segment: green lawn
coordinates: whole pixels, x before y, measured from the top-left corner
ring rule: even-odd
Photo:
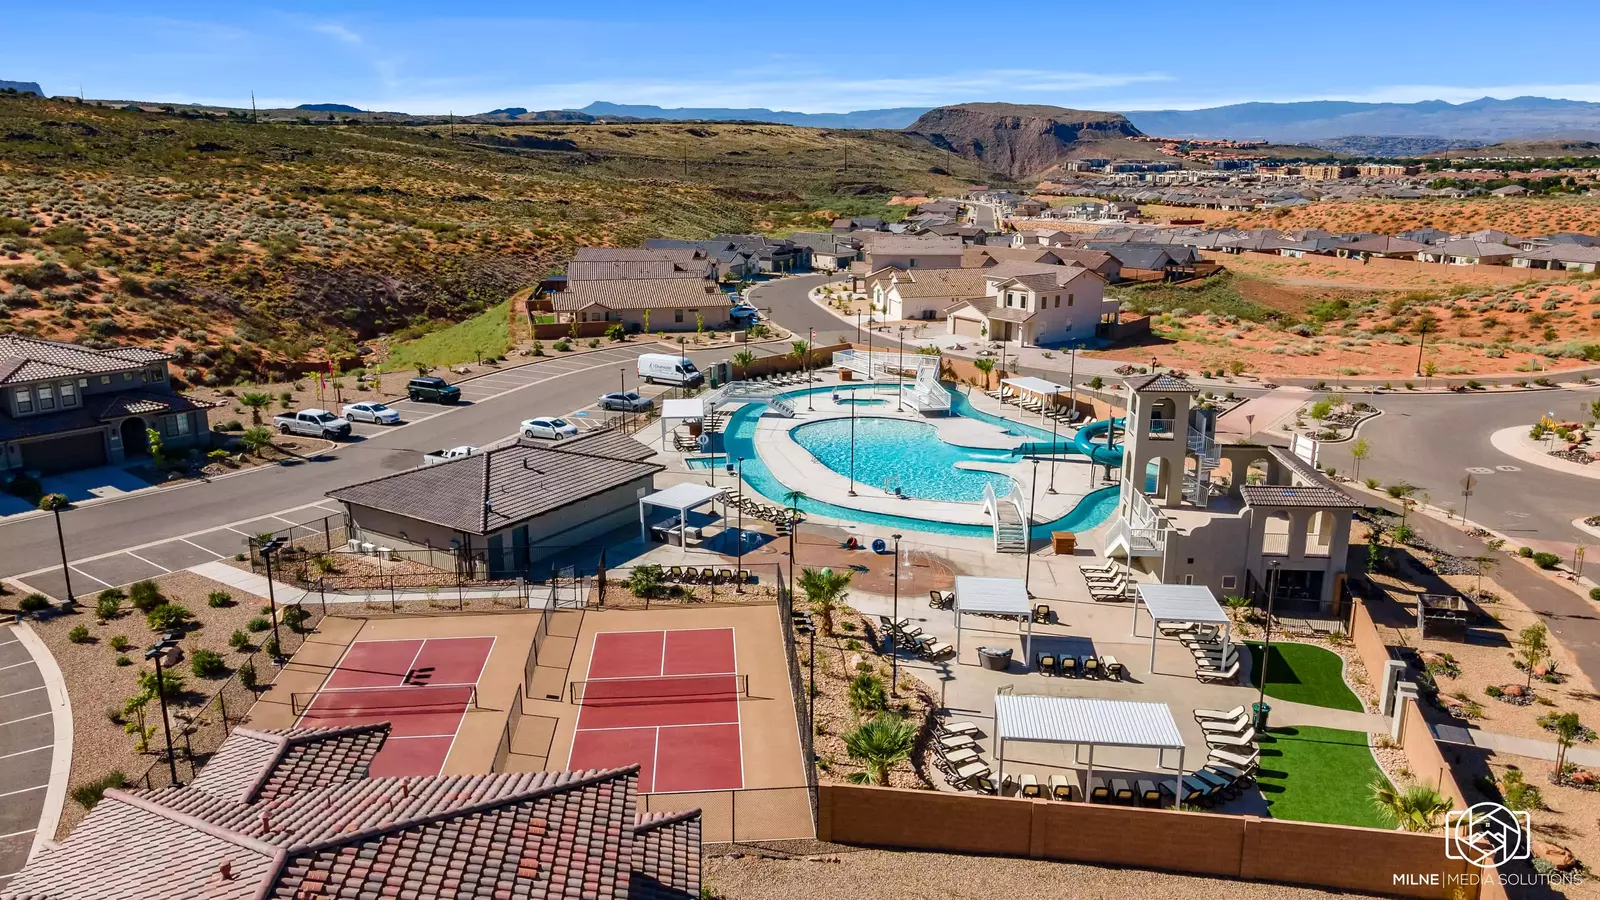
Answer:
[[[1287,701],[1350,711],[1363,711],[1362,703],[1343,680],[1341,657],[1330,650],[1306,644],[1274,642],[1266,695]],[[1259,687],[1262,664],[1261,643],[1247,642],[1252,658],[1252,684]]]
[[[509,299],[471,318],[415,339],[394,345],[386,368],[393,370],[409,369],[418,364],[442,366],[476,361],[478,353],[485,357],[504,355],[509,348],[508,317]]]
[[[1382,775],[1368,747],[1366,736],[1359,732],[1305,726],[1273,729],[1261,738],[1258,786],[1273,818],[1289,820],[1381,828],[1393,827],[1373,808],[1371,784]]]

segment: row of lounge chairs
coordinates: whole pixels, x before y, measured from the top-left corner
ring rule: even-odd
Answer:
[[[885,634],[894,634],[896,648],[907,649],[920,658],[929,661],[947,656],[955,652],[953,646],[930,635],[925,635],[922,629],[905,617],[897,621],[888,616],[878,616],[879,622]]]
[[[999,794],[999,787],[992,777],[992,769],[982,757],[975,740],[982,733],[974,723],[967,721],[948,722],[940,719],[932,745],[934,765],[944,776],[948,784],[959,789],[977,791],[981,793]]]
[[[1080,572],[1084,578],[1092,599],[1098,602],[1118,602],[1131,599],[1138,583],[1129,576],[1128,570],[1111,561],[1101,565],[1086,564],[1079,566]]]
[[[778,525],[788,526],[804,519],[804,514],[790,507],[762,503],[746,496],[741,493],[731,501],[732,505],[741,510],[747,515]]]
[[[930,590],[929,607],[935,609],[949,609],[954,606],[955,594],[953,590],[948,591]],[[1050,622],[1053,614],[1050,605],[1041,603],[1035,605],[1032,611],[1032,619],[1034,623],[1045,624]],[[984,613],[966,613],[970,615],[993,615]],[[1014,618],[1008,615],[1001,618]]]
[[[732,569],[724,568],[720,569],[671,566],[664,574],[664,579],[667,583],[720,585],[725,584],[755,584],[756,578],[750,570],[741,569],[736,572]]]
[[[1259,752],[1255,744],[1256,737],[1248,708],[1242,705],[1229,710],[1196,709],[1193,715],[1205,733],[1209,748],[1207,765],[1184,780],[1185,793],[1184,802],[1194,805],[1211,806],[1233,798],[1252,782],[1259,767]]]
[[[1178,638],[1191,653],[1195,661],[1197,679],[1208,682],[1231,682],[1237,680],[1241,667],[1237,643],[1229,645],[1225,655],[1219,630],[1212,626],[1202,626],[1195,623],[1174,623],[1177,627],[1167,626],[1162,629],[1164,633]]]
[[[1121,681],[1126,673],[1124,665],[1113,656],[1109,655],[1099,657],[1092,654],[1081,657],[1070,654],[1039,654],[1037,658],[1037,669],[1043,673],[1049,675],[1093,677]]]
[[[817,369],[813,368],[809,374],[804,370],[796,372],[774,374],[744,379],[747,383],[760,385],[767,384],[780,387],[806,383],[816,380]]]

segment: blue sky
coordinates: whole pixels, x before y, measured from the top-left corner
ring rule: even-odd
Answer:
[[[140,3],[69,0],[9,5],[0,79],[40,81],[47,93],[118,99],[248,105],[251,89],[264,107],[324,101],[416,113],[475,113],[498,107],[564,108],[599,100],[669,106],[755,106],[816,112],[997,100],[1110,110],[1204,107],[1238,102],[1331,99],[1398,101],[1536,95],[1600,101],[1600,75],[1589,56],[1561,38],[1563,24],[1588,20],[1589,3],[1549,0],[1520,5],[1454,0],[1448,4],[1348,3],[1333,11],[1288,7],[1274,13],[1252,4],[969,2],[885,0],[844,4],[597,2],[584,4],[434,3]]]

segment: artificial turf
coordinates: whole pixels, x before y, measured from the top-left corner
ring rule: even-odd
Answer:
[[[1383,777],[1369,749],[1366,735],[1359,732],[1307,726],[1275,728],[1261,738],[1258,785],[1271,817],[1288,820],[1380,828],[1393,828],[1372,805],[1372,783]]]
[[[1292,702],[1358,712],[1363,711],[1363,704],[1342,678],[1342,660],[1339,655],[1323,648],[1307,644],[1275,642],[1272,646],[1272,656],[1268,674],[1269,678],[1266,694],[1272,697]],[[1252,658],[1252,684],[1259,687],[1262,668],[1262,648],[1260,642],[1248,642]]]

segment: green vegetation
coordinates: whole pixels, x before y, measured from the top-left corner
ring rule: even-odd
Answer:
[[[1400,790],[1380,774],[1370,785],[1372,807],[1387,825],[1409,832],[1424,833],[1433,831],[1452,806],[1437,790],[1423,783],[1413,783]]]
[[[433,331],[415,339],[394,344],[385,368],[392,371],[410,370],[419,365],[444,366],[503,356],[510,347],[508,318],[511,302],[507,300],[461,322]]]
[[[860,784],[888,785],[890,771],[896,764],[909,758],[916,739],[917,729],[910,721],[888,713],[881,713],[873,719],[864,723],[843,736],[847,754],[865,767],[863,772],[851,773],[848,780]]]
[[[1122,300],[1123,307],[1134,313],[1158,313],[1185,310],[1189,313],[1214,314],[1220,316],[1235,316],[1242,320],[1254,322],[1277,320],[1292,322],[1294,317],[1246,299],[1239,291],[1241,276],[1225,271],[1196,285],[1186,286],[1157,283],[1110,287],[1105,290],[1106,297]]]
[[[71,791],[72,799],[86,810],[91,809],[103,798],[106,789],[119,789],[125,786],[127,779],[123,772],[116,770],[96,780],[77,785]]]
[[[1359,699],[1344,681],[1342,673],[1342,658],[1337,654],[1324,648],[1306,644],[1273,642],[1266,692],[1268,696],[1292,702],[1358,712],[1364,709]],[[1262,664],[1262,645],[1258,642],[1247,642],[1252,658],[1252,684],[1259,687]]]
[[[1388,783],[1376,764],[1364,733],[1317,727],[1276,728],[1262,738],[1260,749],[1261,761],[1257,781],[1271,816],[1278,819],[1381,828],[1392,827],[1373,806],[1371,786],[1377,782]]]

